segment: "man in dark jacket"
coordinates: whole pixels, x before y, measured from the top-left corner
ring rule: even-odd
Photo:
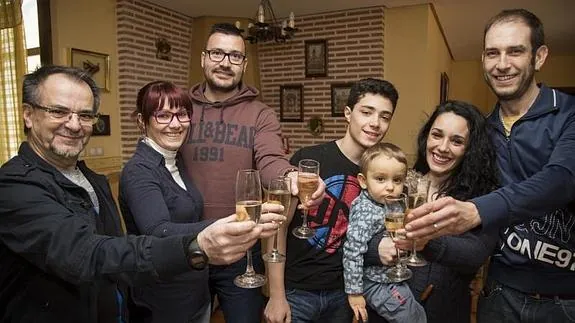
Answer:
[[[492,258],[488,278],[478,310],[479,322],[566,322],[575,318],[575,160],[575,98],[537,83],[533,75],[543,66],[549,51],[544,41],[543,24],[533,13],[523,9],[505,10],[490,20],[485,29],[484,38],[483,66],[485,79],[499,100],[488,120],[500,170],[502,188],[468,202],[445,198],[427,204],[412,212],[411,217],[422,217],[407,224],[408,237],[425,238],[460,233],[481,225],[482,230],[500,230],[500,247]]]
[[[0,168],[0,322],[127,322],[127,314],[123,311],[125,300],[122,285],[138,281],[144,282],[159,278],[169,278],[176,274],[205,267],[206,263],[223,264],[235,262],[260,238],[274,234],[277,226],[271,223],[235,222],[233,216],[217,221],[195,236],[173,236],[160,239],[148,236],[123,236],[119,216],[108,184],[104,176],[92,172],[78,157],[89,140],[99,107],[99,91],[94,81],[83,71],[70,67],[45,66],[25,77],[23,87],[23,112],[27,141],[22,144],[17,155]],[[276,214],[275,219],[284,218]]]

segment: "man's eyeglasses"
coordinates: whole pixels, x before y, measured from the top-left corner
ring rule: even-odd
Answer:
[[[155,119],[158,124],[170,124],[175,116],[180,123],[187,123],[191,121],[190,116],[186,110],[182,110],[175,113],[174,113],[167,111],[156,111],[154,114]]]
[[[51,118],[58,121],[63,122],[71,120],[73,114],[77,115],[79,120],[80,124],[90,126],[97,123],[99,117],[99,113],[94,113],[90,111],[83,111],[75,112],[67,108],[61,107],[48,107],[33,103],[27,103],[34,108],[42,110],[48,113]]]
[[[241,65],[244,61],[246,57],[245,55],[240,52],[232,51],[234,52],[227,53],[221,50],[216,49],[214,50],[207,50],[207,49],[203,52],[207,53],[211,61],[218,63],[222,62],[225,58],[227,56],[229,60],[230,63],[234,65]]]

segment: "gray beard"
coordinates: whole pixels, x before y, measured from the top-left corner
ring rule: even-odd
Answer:
[[[73,151],[67,150],[68,151],[59,150],[58,148],[51,144],[50,146],[50,150],[56,155],[60,157],[69,158],[78,158],[80,154],[84,149],[87,142],[85,143],[83,142],[81,147],[78,151],[74,150]]]

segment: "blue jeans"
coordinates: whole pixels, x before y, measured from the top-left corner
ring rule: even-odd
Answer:
[[[493,280],[489,280],[486,284],[484,291],[479,299],[478,310],[478,323],[485,323],[499,322],[504,323],[554,323],[575,322],[575,300],[564,300],[557,298],[536,298],[534,297],[503,285]]]
[[[347,296],[343,290],[329,290],[309,291],[297,289],[286,289],[286,297],[291,309],[291,323],[310,323],[314,322],[321,323],[327,322],[334,323],[352,323],[353,313],[348,303]]]
[[[212,295],[212,304],[214,296],[217,294],[218,298],[224,317],[226,323],[260,323],[262,319],[264,300],[261,288],[246,289],[235,286],[233,282],[235,277],[244,273],[246,269],[247,258],[245,257],[233,264],[225,266],[210,266],[210,291]],[[252,248],[252,257],[254,269],[257,273],[264,274],[264,269],[263,261],[261,257],[261,246],[259,242]]]

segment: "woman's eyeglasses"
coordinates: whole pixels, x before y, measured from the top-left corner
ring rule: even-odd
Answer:
[[[162,124],[170,124],[175,116],[180,123],[187,123],[191,121],[190,116],[186,110],[182,110],[175,113],[174,113],[167,111],[158,111],[154,113],[154,116],[157,123]]]

